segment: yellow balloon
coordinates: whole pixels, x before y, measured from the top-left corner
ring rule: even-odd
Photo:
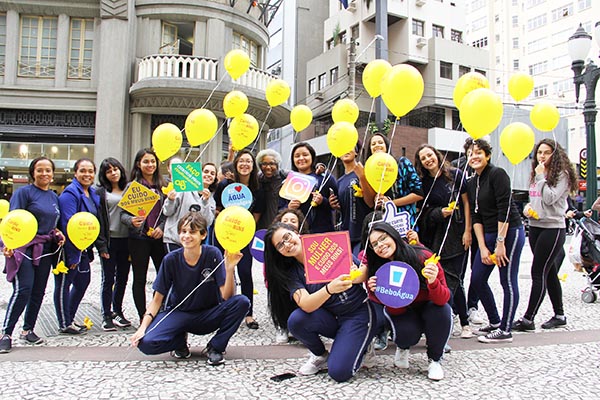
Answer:
[[[98,236],[100,229],[99,221],[94,215],[88,212],[78,212],[71,217],[67,224],[67,234],[69,239],[79,250],[83,250],[92,245]]]
[[[205,109],[195,109],[187,117],[185,123],[185,131],[188,141],[191,146],[197,146],[210,140],[215,134],[218,127],[218,120],[212,111]]]
[[[378,193],[384,193],[388,191],[397,180],[398,170],[398,165],[395,159],[390,154],[383,152],[372,154],[366,161],[364,170],[366,179],[373,189]]]
[[[224,97],[223,104],[223,109],[225,114],[227,118],[231,118],[239,116],[246,112],[248,108],[249,102],[247,96],[243,92],[239,91],[231,91]]]
[[[292,110],[290,114],[290,121],[295,131],[299,132],[307,128],[311,124],[313,117],[312,110],[308,106],[304,105],[296,105]]]
[[[527,125],[521,122],[515,122],[506,126],[502,131],[500,138],[500,145],[502,150],[511,163],[515,165],[526,159],[533,149],[535,142],[535,135],[532,129]]]
[[[271,107],[275,107],[284,103],[288,100],[291,92],[290,86],[284,80],[280,79],[273,79],[267,84],[266,91],[266,97],[267,101]]]
[[[0,202],[0,219],[4,218],[9,211],[9,209],[10,205],[8,201],[4,199],[1,199]]]
[[[460,119],[467,133],[474,139],[478,139],[492,132],[499,124],[502,118],[503,112],[503,106],[500,97],[489,89],[483,88],[478,88],[466,94],[462,102],[459,112]]]
[[[381,94],[382,90],[381,83],[384,76],[392,67],[388,61],[380,59],[375,59],[368,63],[363,72],[362,79],[363,85],[371,97],[375,98]]]
[[[533,89],[534,85],[534,80],[530,75],[520,72],[519,72],[512,75],[509,80],[508,85],[509,94],[517,101],[523,100],[530,94]]]
[[[224,60],[224,66],[226,70],[232,78],[232,79],[236,80],[248,70],[250,66],[250,59],[247,53],[239,49],[234,49],[227,53]]]
[[[180,129],[176,125],[169,123],[164,123],[156,127],[152,135],[152,144],[155,152],[160,161],[164,161],[178,152],[181,147],[183,139]]]
[[[354,149],[358,140],[358,134],[357,130],[353,124],[345,121],[335,123],[329,128],[326,139],[329,150],[336,157],[340,157]]]
[[[257,138],[259,127],[258,123],[254,117],[248,114],[243,114],[240,116],[233,118],[229,127],[229,134],[233,150],[237,151],[241,150],[253,142]]]
[[[542,102],[535,105],[532,109],[530,113],[530,119],[532,123],[538,130],[543,131],[552,131],[558,124],[560,119],[560,115],[558,109],[552,104],[546,102]]]
[[[237,252],[247,246],[254,237],[256,227],[253,215],[247,210],[240,206],[230,206],[225,208],[220,212],[215,221],[215,233],[218,241],[224,249],[230,252]]]
[[[461,104],[465,96],[470,92],[476,89],[481,88],[489,88],[489,82],[487,78],[482,74],[477,72],[470,72],[461,76],[458,80],[454,89],[453,94],[453,101],[456,106],[460,111]]]
[[[397,117],[401,117],[405,115],[417,105],[423,96],[424,88],[424,82],[421,73],[413,66],[406,64],[400,64],[392,67],[384,76],[381,85],[382,91],[381,96],[385,104],[392,113]]]
[[[35,237],[38,227],[38,223],[33,214],[26,210],[20,209],[16,209],[7,213],[0,224],[0,235],[6,248],[13,250],[26,245]]]
[[[354,124],[357,120],[359,116],[359,109],[356,103],[353,100],[345,98],[337,101],[334,105],[332,109],[332,118],[334,123],[341,122],[348,122]]]

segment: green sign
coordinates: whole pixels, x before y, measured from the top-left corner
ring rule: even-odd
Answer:
[[[175,163],[171,165],[172,180],[174,189],[177,192],[184,192],[201,191],[203,190],[202,171],[202,167],[201,163],[195,162],[191,162],[189,163]]]

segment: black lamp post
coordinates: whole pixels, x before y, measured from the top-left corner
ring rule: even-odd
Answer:
[[[589,209],[597,198],[597,176],[595,126],[597,111],[596,112],[595,94],[596,86],[600,76],[600,69],[591,60],[584,67],[584,61],[590,51],[592,37],[583,28],[581,24],[574,34],[569,38],[568,45],[569,54],[572,60],[572,69],[574,73],[574,78],[576,97],[576,101],[579,102],[580,87],[582,83],[585,87],[586,91],[586,96],[583,113],[584,117],[586,132],[587,162],[588,169],[586,179],[586,208]],[[595,35],[600,46],[600,21],[595,24]]]

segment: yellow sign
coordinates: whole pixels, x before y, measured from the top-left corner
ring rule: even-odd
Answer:
[[[159,195],[158,195],[143,185],[135,181],[132,181],[129,187],[124,194],[118,206],[135,216],[141,216],[146,217],[159,199]]]

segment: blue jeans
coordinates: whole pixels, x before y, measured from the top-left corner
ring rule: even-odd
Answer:
[[[49,274],[52,267],[55,263],[55,255],[50,256],[46,256],[40,259],[38,266],[34,266],[32,261],[26,257],[31,258],[31,253],[32,249],[28,247],[26,254],[12,283],[13,287],[13,292],[8,302],[6,314],[4,321],[2,330],[4,334],[12,335],[16,324],[25,309],[23,331],[28,331],[34,329],[44,296]],[[48,254],[51,250],[51,244],[44,244],[43,254]]]
[[[60,329],[64,328],[72,324],[80,304],[89,285],[91,276],[90,269],[90,262],[86,251],[83,250],[79,264],[73,269],[71,269],[65,274],[60,273],[55,276],[54,302]]]
[[[510,261],[506,266],[498,267],[501,285],[503,289],[503,311],[502,318],[500,318],[492,291],[488,283],[489,277],[496,266],[483,264],[481,257],[480,250],[477,251],[472,268],[472,273],[471,284],[477,292],[481,302],[488,316],[490,324],[500,324],[500,329],[506,332],[510,332],[519,300],[518,275],[521,252],[525,241],[524,228],[521,226],[508,229],[505,241],[506,254]],[[491,252],[495,247],[497,233],[485,233],[485,240],[486,246]]]
[[[128,238],[111,238],[109,251],[110,259],[101,258],[102,270],[101,296],[102,304],[102,312],[104,316],[111,316],[113,310],[116,314],[123,314],[122,306],[130,269],[128,242]]]

